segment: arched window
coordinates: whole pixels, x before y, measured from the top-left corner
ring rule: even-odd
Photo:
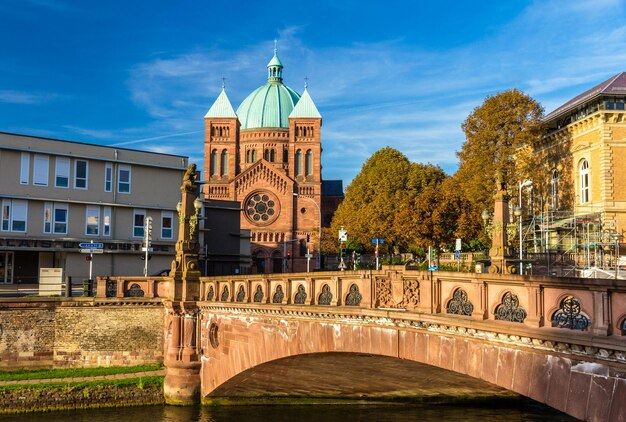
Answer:
[[[257,154],[256,150],[252,150],[251,157],[251,162],[256,162],[257,158]]]
[[[269,160],[270,162],[274,162],[275,160],[275,156],[276,154],[274,149],[271,149],[270,151]]]
[[[221,154],[221,176],[227,176],[228,174],[228,153],[226,149],[224,149]]]
[[[266,161],[270,161],[270,154],[269,149],[265,149],[264,152],[264,158]]]
[[[283,151],[283,162],[286,163],[288,162],[288,150],[286,147]]]
[[[589,164],[587,160],[583,159],[580,164],[580,196],[581,204],[589,203],[590,199],[590,192],[589,169]]]
[[[558,206],[558,172],[555,168],[552,172],[551,183],[551,194],[552,206],[553,210],[556,210]]]
[[[214,149],[211,154],[211,176],[217,176],[218,174],[218,153],[216,149]]]
[[[247,150],[246,153],[246,163],[250,163],[252,161],[251,156],[251,150]]]
[[[295,159],[295,175],[297,176],[301,176],[302,174],[302,154],[301,150],[297,150],[296,152]]]
[[[312,166],[312,152],[309,148],[306,153],[305,160],[305,175],[307,176],[311,176],[313,171]]]

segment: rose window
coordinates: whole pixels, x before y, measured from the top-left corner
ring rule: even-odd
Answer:
[[[277,217],[279,209],[278,202],[274,195],[268,192],[259,192],[251,195],[246,202],[245,209],[246,218],[252,222],[258,224],[269,224]]]

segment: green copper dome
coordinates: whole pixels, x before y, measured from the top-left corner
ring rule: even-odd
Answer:
[[[241,124],[241,129],[262,128],[289,128],[289,123],[288,118],[293,109],[300,98],[299,94],[282,83],[282,72],[283,66],[277,55],[275,49],[274,56],[268,64],[268,82],[251,93],[241,104],[236,112]]]

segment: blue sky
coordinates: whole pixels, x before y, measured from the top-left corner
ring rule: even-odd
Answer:
[[[223,76],[226,80],[226,89],[235,109],[249,93],[266,82],[266,64],[272,56],[274,38],[278,40],[278,53],[284,65],[284,83],[301,93],[306,75],[310,93],[323,116],[323,178],[350,181],[375,151],[389,145],[403,152],[411,161],[436,163],[450,174],[457,169],[456,154],[464,141],[460,123],[486,96],[515,87],[536,98],[549,112],[577,94],[626,69],[626,0],[468,1],[427,2],[419,1],[318,0],[314,2],[286,1],[186,1],[0,0],[0,131],[185,155],[202,166],[204,115],[219,93]]]

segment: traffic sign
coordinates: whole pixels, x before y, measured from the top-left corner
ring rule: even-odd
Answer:
[[[146,252],[146,248],[144,245],[141,249],[142,252]],[[149,249],[148,247],[148,252],[153,252],[154,250],[151,246]]]
[[[382,244],[384,243],[384,239],[380,238],[372,238],[371,242],[374,244]]]
[[[97,254],[103,254],[103,249],[99,248],[82,248],[84,249],[80,249],[80,253]]]
[[[87,248],[102,249],[104,248],[104,244],[102,243],[98,243],[84,242],[79,244],[79,248]]]

